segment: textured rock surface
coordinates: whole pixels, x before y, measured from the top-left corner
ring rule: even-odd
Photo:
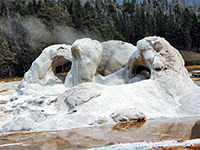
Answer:
[[[129,59],[125,67],[114,73],[108,76],[104,77],[99,75],[95,77],[94,81],[106,85],[117,85],[121,84],[134,83],[146,79],[150,79],[156,81],[163,82],[164,86],[170,86],[166,88],[170,92],[175,92],[180,93],[184,88],[184,86],[194,86],[193,82],[189,77],[187,71],[184,66],[184,61],[178,51],[167,42],[164,38],[154,37],[149,37],[142,40],[138,41],[137,45],[137,49],[132,55]],[[174,88],[170,88],[173,86],[183,86],[180,90],[178,87]]]
[[[128,59],[131,55],[137,48],[134,46],[132,44],[120,41],[111,41],[103,42],[102,44],[97,41],[88,38],[84,38],[86,39],[81,39],[74,42],[71,50],[71,46],[62,44],[50,46],[44,49],[40,56],[34,61],[31,67],[28,71],[24,76],[24,78],[19,87],[18,90],[20,94],[31,94],[36,93],[39,91],[46,92],[42,89],[46,86],[51,85],[49,88],[54,89],[53,85],[64,82],[67,87],[72,87],[79,84],[86,82],[92,82],[95,75],[96,74],[108,75],[122,68],[127,63]],[[71,70],[68,75],[66,82],[64,77],[56,75],[55,70],[57,66],[62,65],[68,62],[72,62],[73,60],[73,64]],[[62,85],[58,85],[63,89]],[[101,50],[103,45],[103,51]]]
[[[71,50],[73,58],[72,61],[72,67],[65,81],[65,85],[68,87],[72,87],[82,83],[88,82],[92,82],[98,66],[101,59],[102,51],[102,45],[98,41],[89,39],[90,38],[83,38],[85,39],[76,40],[73,44]]]
[[[98,73],[104,76],[106,76],[115,72],[124,67],[127,62],[127,61],[132,54],[133,52],[137,50],[137,47],[136,47],[129,43],[120,41],[112,40],[111,41],[103,42],[102,41],[103,50],[102,54],[102,58],[98,67],[97,72]]]
[[[32,94],[34,93],[42,90],[44,86],[52,85],[64,82],[57,76],[56,77],[56,72],[55,70],[57,66],[67,63],[72,61],[71,52],[71,46],[63,44],[58,44],[60,45],[56,45],[50,46],[44,49],[41,54],[33,63],[30,69],[25,74],[23,80],[20,84],[18,88],[19,93],[22,94]]]
[[[75,108],[76,107],[87,102],[92,99],[97,97],[100,96],[101,93],[99,88],[96,86],[91,85],[85,86],[80,85],[80,86],[73,88],[68,90],[62,94],[56,99],[56,103],[58,110],[63,111],[67,111],[69,112],[76,111]]]
[[[4,121],[3,131],[12,131],[17,129],[22,130],[52,130],[72,128],[82,127],[107,123],[113,123],[123,121],[139,120],[142,118],[175,117],[194,116],[200,116],[199,105],[199,101],[200,89],[190,78],[184,66],[184,62],[179,52],[168,43],[165,39],[158,37],[149,37],[138,41],[136,50],[129,59],[125,67],[116,72],[105,77],[98,75],[92,80],[92,76],[95,74],[98,63],[97,63],[101,56],[100,53],[101,46],[98,42],[87,39],[79,40],[72,45],[76,50],[72,49],[73,58],[71,74],[70,78],[77,77],[74,80],[78,79],[75,84],[69,80],[72,86],[81,84],[65,91],[62,95],[56,96],[43,95],[42,93],[36,95],[24,96],[19,96],[14,100],[9,102],[14,117],[6,125]],[[20,123],[21,120],[26,123],[28,123],[30,119],[35,125],[27,129],[27,124],[23,127],[23,123]],[[96,82],[98,83],[89,83],[80,84],[84,82],[86,78],[90,81]],[[56,87],[53,92],[60,91],[60,87]],[[21,128],[13,127],[16,122]],[[73,69],[79,69],[73,74]],[[96,63],[89,63],[96,59]],[[50,91],[47,86],[45,91]],[[77,65],[73,65],[74,60]]]
[[[145,115],[141,112],[140,112],[135,109],[127,109],[129,108],[121,110],[115,112],[112,114],[111,115],[112,119],[116,122],[125,122],[138,121],[145,120]]]

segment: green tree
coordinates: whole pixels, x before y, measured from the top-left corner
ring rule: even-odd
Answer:
[[[168,31],[168,26],[167,22],[168,24],[167,20],[168,21],[166,16],[165,16],[161,10],[162,9],[159,9],[155,12],[156,16],[155,15],[156,20],[155,18],[156,24],[155,28],[156,32],[156,35],[158,35],[162,37],[166,37],[166,35]]]
[[[0,77],[2,78],[9,77],[7,76],[11,77],[15,75],[14,73],[14,69],[13,65],[16,64],[15,55],[15,53],[12,53],[10,49],[7,41],[5,40],[1,43],[0,47],[1,51],[0,52],[1,53],[0,56]]]
[[[192,22],[191,18],[192,19],[191,13],[189,9],[187,7],[184,12],[182,13],[184,13],[183,20],[181,28],[183,33],[184,44],[188,52],[189,50],[190,52],[192,45],[192,41],[191,36],[190,32],[191,33]]]
[[[75,0],[73,6],[72,5],[73,9],[72,8],[73,11],[72,16],[72,20],[75,25],[75,28],[78,29],[82,29],[82,25],[84,13],[84,9],[82,5],[80,0]]]
[[[38,11],[38,16],[45,24],[49,30],[52,30],[54,27],[59,25],[59,26],[63,25],[64,26],[68,26],[66,25],[72,26],[72,21],[70,16],[66,8],[65,10],[64,8],[59,6],[55,1],[50,1],[46,0],[46,2],[44,2],[41,4],[41,8],[39,12]]]
[[[95,12],[93,7],[90,1],[87,1],[84,6],[84,15],[83,22],[82,21],[83,26],[86,26],[84,27],[90,30],[94,30],[95,24]]]
[[[193,48],[197,50],[198,52],[199,49],[199,45],[200,47],[199,43],[200,33],[199,35],[200,31],[200,28],[198,24],[197,16],[194,14],[192,14],[192,18],[190,19],[192,19],[191,28],[191,34],[192,44]]]

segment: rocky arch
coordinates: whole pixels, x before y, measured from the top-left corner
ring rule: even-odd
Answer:
[[[66,74],[65,76],[61,76],[56,73],[56,68],[61,65],[63,65],[72,61],[71,50],[71,45],[59,44],[57,45],[53,45],[48,47],[44,49],[38,58],[33,62],[31,67],[25,74],[23,79],[18,88],[18,90],[21,94],[25,94],[26,93],[30,94],[33,92],[36,92],[44,87],[48,85],[52,85],[62,83],[64,83],[65,78]],[[32,92],[28,92],[29,91],[30,91]]]

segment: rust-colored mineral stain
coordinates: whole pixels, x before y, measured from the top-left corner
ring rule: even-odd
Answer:
[[[173,147],[161,147],[163,146],[154,148],[150,149],[152,150],[200,150],[200,145],[198,144],[199,145],[185,146],[181,146],[175,147],[177,146]]]
[[[115,125],[107,125],[99,127],[95,127],[75,129],[56,131],[31,132],[11,133],[2,133],[0,136],[0,150],[25,150],[46,149],[53,150],[55,149],[60,150],[71,149],[69,150],[80,149],[85,149],[105,146],[117,144],[122,143],[130,143],[147,141],[156,142],[160,142],[164,140],[173,140],[182,139],[176,142],[182,142],[186,140],[190,139],[192,129],[195,123],[199,118],[193,118],[189,118],[173,119],[168,119],[146,120],[148,121],[141,120],[138,122],[134,121],[126,122],[122,122]],[[199,149],[199,145],[196,145],[188,147],[165,147],[153,148],[156,149],[164,150],[189,149]],[[197,131],[196,129],[192,131]],[[195,124],[198,125],[198,123]]]
[[[135,121],[125,122],[121,122],[112,127],[112,130],[121,131],[128,130],[134,128],[136,129],[142,127],[142,125],[147,121],[143,120],[138,121],[137,122]]]
[[[4,113],[12,113],[12,110],[4,110]]]
[[[8,89],[4,90],[1,90],[0,93],[2,93],[8,91]]]
[[[80,59],[80,51],[78,47],[79,46],[76,46],[71,48],[72,56],[76,59]]]
[[[43,140],[41,144],[44,145],[44,144],[47,145],[55,147],[66,148],[73,147],[73,146],[68,140],[58,136],[57,134],[55,137],[49,138],[47,140]]]
[[[9,82],[20,81],[24,78],[20,77],[12,77],[14,78],[1,79],[0,82]]]

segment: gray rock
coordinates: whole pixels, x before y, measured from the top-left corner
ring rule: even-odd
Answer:
[[[96,85],[94,85],[91,87],[89,87],[93,84],[87,84],[86,86],[80,85],[74,88],[70,89],[64,93],[60,95],[57,99],[57,100],[56,104],[58,109],[61,110],[68,111],[68,112],[73,110],[75,107],[85,103],[101,95],[101,91],[95,88]]]
[[[7,131],[11,132],[24,131],[30,131],[34,126],[34,122],[29,119],[21,117],[22,118],[16,118],[7,124],[3,126],[3,132],[9,132]]]

